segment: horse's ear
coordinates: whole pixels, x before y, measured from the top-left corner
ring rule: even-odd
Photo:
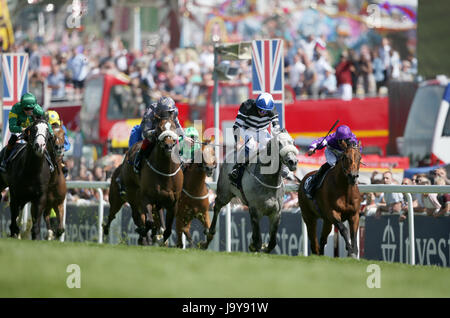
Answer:
[[[339,143],[341,147],[344,151],[348,148],[348,146],[345,140],[340,140]]]
[[[361,148],[362,144],[361,140],[359,140],[358,143],[358,148]]]

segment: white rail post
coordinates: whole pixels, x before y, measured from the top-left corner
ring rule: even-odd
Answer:
[[[231,252],[231,207],[229,202],[226,207],[226,250],[227,252]]]
[[[303,244],[303,256],[308,256],[308,240],[307,229],[306,224],[303,219],[303,214],[302,216],[302,220],[301,224],[302,228]]]
[[[66,220],[67,206],[67,195],[65,199],[64,198],[63,209],[63,220],[59,220],[63,222],[64,233],[61,235],[60,239],[60,242],[64,242],[65,240],[65,236]]]
[[[409,237],[410,245],[409,243],[410,252],[409,250],[410,256],[410,263],[411,265],[415,265],[415,243],[414,222],[414,215],[412,199],[412,195],[409,193],[405,193],[408,201],[408,215],[409,233]]]
[[[99,193],[99,199],[98,218],[98,243],[101,244],[103,243],[103,227],[102,229],[103,221],[103,212],[104,207],[103,198],[103,192],[101,188],[97,188],[97,192]]]

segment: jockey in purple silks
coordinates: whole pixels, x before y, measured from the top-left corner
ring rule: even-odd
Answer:
[[[306,196],[311,200],[316,190],[317,184],[328,169],[334,166],[341,155],[342,155],[343,151],[339,144],[341,140],[345,140],[347,144],[358,143],[356,136],[352,133],[349,127],[345,125],[340,125],[336,130],[336,132],[329,135],[325,138],[319,138],[313,141],[310,146],[307,154],[310,156],[315,153],[316,150],[322,149],[326,147],[325,151],[325,155],[327,162],[322,165],[317,173],[313,175],[313,176],[306,190]]]

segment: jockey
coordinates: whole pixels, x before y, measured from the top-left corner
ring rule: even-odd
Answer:
[[[194,159],[194,154],[199,148],[200,150],[199,137],[199,133],[195,127],[187,127],[185,130],[185,136],[180,136],[179,140],[180,144],[180,153],[182,161],[186,163],[192,163]],[[192,142],[185,142],[185,137],[187,137],[193,140],[194,141],[194,145],[192,147]]]
[[[25,93],[22,97],[20,102],[16,103],[12,108],[9,114],[8,120],[9,124],[9,129],[11,133],[11,136],[6,147],[5,152],[0,165],[0,171],[6,172],[6,166],[8,162],[11,152],[23,131],[32,124],[34,120],[33,117],[44,117],[44,112],[41,106],[37,104],[36,98],[33,94],[29,93]],[[49,130],[53,137],[53,131],[51,126],[49,123]]]
[[[349,127],[345,125],[340,125],[336,130],[336,132],[331,134],[325,138],[319,138],[313,141],[309,148],[307,153],[309,157],[317,150],[323,149],[326,146],[325,155],[327,162],[322,165],[316,174],[314,174],[306,189],[306,195],[310,200],[313,197],[318,183],[321,179],[327,170],[335,165],[337,161],[343,153],[340,143],[343,140],[345,140],[347,144],[354,142],[354,144],[358,142],[356,137],[351,131]]]
[[[140,163],[142,158],[150,154],[156,142],[155,139],[156,123],[158,119],[164,119],[169,118],[174,121],[179,135],[183,136],[186,141],[192,142],[192,139],[186,136],[182,128],[178,119],[178,110],[173,99],[172,98],[163,96],[157,102],[150,105],[146,110],[139,129],[134,129],[132,133],[135,135],[130,136],[130,140],[143,139],[141,146],[135,158],[134,165],[134,171],[139,174],[140,168]],[[140,138],[136,138],[135,134],[140,132],[141,134]]]
[[[268,130],[269,125],[272,124],[272,134],[278,134],[281,130],[278,120],[278,114],[274,107],[274,103],[272,95],[268,93],[261,93],[256,100],[249,99],[242,103],[240,107],[233,128],[235,141],[236,145],[241,135],[244,140],[244,149],[241,148],[237,156],[237,161],[229,175],[232,182],[237,183],[239,176],[245,167],[249,162],[249,153],[258,149],[263,149],[272,137]],[[290,174],[287,168],[283,164],[283,176],[286,177]]]
[[[66,152],[70,149],[71,145],[69,140],[66,126],[61,122],[59,115],[56,111],[52,110],[48,110],[45,114],[47,120],[52,127],[54,125],[63,129],[64,133],[64,152]],[[62,170],[65,176],[67,176],[66,175],[68,171],[65,165],[63,158],[61,158],[62,160]]]

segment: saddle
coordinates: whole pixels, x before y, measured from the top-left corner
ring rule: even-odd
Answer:
[[[310,187],[310,183],[313,182],[316,184],[311,184],[311,188],[314,187],[316,188],[316,192],[322,185],[324,180],[327,175],[335,166],[333,166],[326,170],[322,177],[318,180],[314,180],[317,178],[314,178],[317,172],[313,174],[310,175],[306,180],[303,187],[304,193]],[[314,185],[318,184],[317,185],[317,186]]]
[[[17,157],[26,147],[26,143],[16,143],[12,150],[11,151],[8,158],[4,158],[7,160],[6,164],[8,168],[10,165]],[[53,172],[55,169],[55,165],[51,159],[51,158],[47,150],[45,150],[44,154],[45,158],[49,164],[50,171]]]

